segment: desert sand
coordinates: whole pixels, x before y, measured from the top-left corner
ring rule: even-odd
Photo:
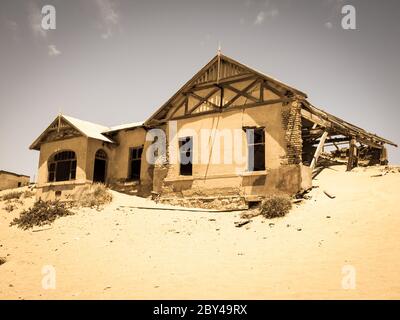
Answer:
[[[113,202],[102,209],[81,209],[73,216],[60,218],[51,225],[24,231],[8,224],[23,208],[33,204],[34,199],[24,199],[24,205],[10,213],[4,210],[4,202],[0,202],[0,256],[8,259],[0,268],[0,299],[400,299],[400,205],[399,198],[400,174],[397,169],[382,176],[370,177],[382,173],[383,167],[358,168],[346,173],[343,165],[324,169],[314,181],[315,188],[308,194],[311,198],[295,205],[287,217],[269,220],[259,216],[243,227],[237,228],[234,223],[240,220],[240,212],[192,212],[180,210],[158,210],[168,206],[158,205],[150,200],[113,192]],[[47,265],[54,266],[56,273],[56,289],[42,288],[42,268]],[[342,287],[347,265],[355,271],[354,288]],[[324,194],[325,190],[336,196],[333,200]],[[155,209],[140,209],[128,207],[147,206]]]

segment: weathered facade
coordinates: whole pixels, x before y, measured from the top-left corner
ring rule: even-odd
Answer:
[[[30,177],[25,175],[21,175],[16,173],[0,170],[0,191],[8,189],[11,189],[25,186],[29,185],[30,181]]]
[[[66,197],[75,189],[94,181],[103,182],[123,191],[146,195],[151,194],[158,199],[179,204],[183,202],[197,206],[213,203],[245,207],[248,202],[258,201],[270,193],[282,193],[293,194],[311,187],[312,172],[320,156],[324,156],[323,145],[330,144],[349,143],[350,147],[348,156],[349,170],[357,163],[358,149],[367,146],[382,161],[387,160],[385,144],[395,144],[324,112],[310,104],[305,93],[254,70],[226,56],[218,54],[148,119],[142,123],[136,123],[109,128],[61,115],[52,123],[32,145],[32,149],[40,150],[38,182],[38,196],[43,198]],[[165,133],[166,143],[165,153],[156,154],[157,162],[148,161],[147,156],[157,139],[148,134],[156,129]]]

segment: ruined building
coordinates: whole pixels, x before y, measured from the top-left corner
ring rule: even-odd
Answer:
[[[337,146],[346,142],[350,147],[343,151],[349,170],[356,165],[361,155],[371,163],[383,163],[387,161],[385,144],[396,145],[390,141],[368,132],[317,108],[307,100],[307,94],[242,64],[219,53],[196,74],[146,121],[109,128],[63,115],[58,116],[42,134],[34,141],[30,148],[40,151],[38,179],[38,197],[49,199],[68,196],[75,188],[95,182],[103,182],[114,188],[145,196],[150,195],[161,200],[182,199],[193,201],[193,205],[218,200],[241,207],[252,201],[258,201],[269,194],[279,192],[293,194],[311,187],[312,172],[327,145]],[[149,139],[147,134],[154,129],[162,129],[166,136],[167,150],[154,164],[146,160],[146,155],[156,139]],[[241,162],[231,161],[236,149],[243,158]],[[177,160],[172,161],[171,150],[177,150]],[[331,158],[340,158],[343,154],[335,155],[334,151]],[[182,162],[182,157],[189,161]]]
[[[0,171],[0,191],[8,189],[18,188],[19,187],[28,186],[30,181],[30,177],[28,176],[19,174],[12,172],[1,170]]]

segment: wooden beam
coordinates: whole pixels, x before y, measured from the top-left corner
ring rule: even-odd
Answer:
[[[347,171],[351,171],[354,167],[357,161],[357,150],[355,137],[350,140],[349,149],[349,155],[347,165]]]
[[[315,170],[314,169],[317,163],[319,157],[323,149],[324,144],[326,139],[328,135],[328,133],[329,132],[325,131],[320,139],[319,143],[314,155],[310,166],[311,170]]]
[[[337,137],[339,138],[334,138],[326,139],[325,143],[335,143],[346,142],[348,143],[351,138],[347,137]],[[315,143],[319,143],[318,139]]]
[[[231,84],[259,78],[257,75],[251,74],[244,74],[246,75],[241,75],[235,76],[228,78],[223,79],[225,80],[220,80],[218,84],[220,86],[228,84]],[[196,91],[212,88],[218,85],[216,81],[212,81],[207,83],[195,85],[187,91]]]
[[[189,114],[182,116],[178,116],[172,119],[168,119],[160,120],[160,123],[167,122],[165,121],[172,120],[177,120],[189,118],[198,116],[207,115],[215,113],[226,112],[232,111],[236,109],[240,109],[251,108],[269,105],[286,102],[290,102],[292,100],[290,99],[278,99],[276,100],[269,100],[267,101],[248,104],[235,106],[232,106],[228,108],[220,108],[206,111],[193,114]]]
[[[241,93],[238,93],[230,100],[225,104],[225,107],[228,107],[234,102],[241,96]],[[257,78],[256,80],[252,82],[242,90],[246,92],[255,86],[259,81]]]
[[[264,87],[267,89],[271,91],[275,94],[282,98],[285,96],[284,93],[280,92],[279,90],[273,87],[267,83],[266,84],[265,82]]]
[[[192,92],[188,93],[194,96],[195,98],[200,100],[192,109],[188,111],[188,114],[190,114],[193,112],[205,102],[209,102],[208,101],[209,98],[220,90],[219,86],[218,88],[217,88],[213,90],[208,94],[204,97],[199,96],[196,94]],[[216,106],[214,106],[218,108],[220,107]]]
[[[179,109],[183,106],[185,102],[187,97],[180,103],[179,104],[179,105],[175,107],[174,111],[172,112],[168,118],[169,119],[171,119]]]
[[[223,87],[228,89],[249,99],[255,102],[259,102],[260,100],[248,93],[244,91],[242,91],[236,88],[231,86],[232,85],[224,85]]]
[[[313,114],[307,110],[306,110],[302,108],[301,111],[301,113],[302,117],[314,123],[315,124],[319,125],[324,128],[328,128],[331,127],[331,123],[325,120],[320,117]]]

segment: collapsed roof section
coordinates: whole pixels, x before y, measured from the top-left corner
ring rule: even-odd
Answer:
[[[359,142],[370,146],[376,148],[382,148],[384,144],[388,144],[397,147],[397,144],[391,141],[372,133],[370,133],[363,129],[337,117],[322,110],[314,106],[305,99],[302,104],[301,114],[303,118],[318,126],[326,131],[331,135],[344,135],[342,136],[353,138]]]

